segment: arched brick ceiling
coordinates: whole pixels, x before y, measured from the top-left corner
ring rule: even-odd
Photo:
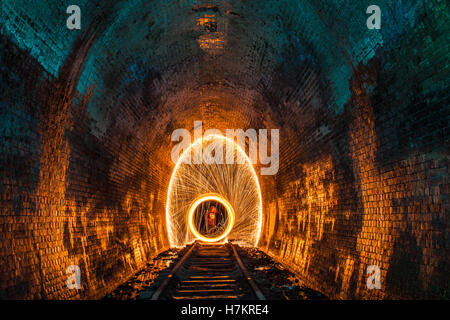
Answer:
[[[367,31],[364,27],[366,2],[362,1],[356,5],[349,2],[331,1],[326,4],[320,1],[216,1],[180,1],[172,4],[166,1],[98,1],[96,5],[91,1],[80,1],[83,22],[81,31],[68,31],[62,22],[65,17],[63,11],[60,16],[54,14],[55,2],[47,2],[39,9],[24,5],[21,12],[12,13],[53,22],[47,27],[56,31],[61,39],[56,46],[51,47],[53,33],[42,33],[36,27],[34,39],[18,36],[21,46],[33,48],[34,53],[48,71],[56,76],[58,72],[57,67],[63,64],[74,41],[83,34],[91,32],[96,39],[83,62],[83,70],[77,87],[83,94],[91,84],[96,83],[95,96],[89,107],[90,115],[98,121],[100,126],[107,126],[108,115],[118,97],[132,85],[151,91],[157,99],[152,99],[151,104],[162,102],[180,92],[192,91],[196,95],[200,92],[207,96],[209,87],[229,89],[237,99],[236,105],[244,109],[257,109],[251,112],[265,112],[267,108],[276,109],[278,104],[287,104],[278,97],[265,106],[259,97],[274,88],[282,90],[280,95],[293,97],[305,83],[314,80],[325,92],[316,100],[339,112],[351,93],[348,86],[352,65],[357,64],[379,44],[380,32],[371,41],[367,41]],[[202,49],[211,35],[217,38],[216,49]],[[212,22],[213,27],[207,27],[207,19]],[[190,101],[199,107],[203,103]],[[169,108],[178,109],[175,102]],[[17,32],[12,25],[10,31]],[[243,92],[244,99],[237,92]],[[188,104],[181,99],[180,104]]]
[[[340,113],[350,96],[349,82],[354,66],[371,58],[377,47],[390,40],[393,28],[398,32],[412,22],[401,16],[392,16],[389,10],[384,10],[383,20],[386,27],[379,31],[369,32],[365,27],[365,11],[370,1],[360,1],[356,4],[350,1],[179,1],[175,2],[134,0],[130,1],[81,1],[77,3],[82,9],[82,30],[68,31],[64,26],[65,12],[55,16],[55,8],[64,9],[63,0],[59,7],[55,1],[43,3],[38,9],[24,3],[20,6],[7,2],[8,14],[7,31],[15,34],[20,46],[32,49],[32,53],[51,74],[58,76],[58,69],[68,57],[72,45],[82,37],[92,36],[95,40],[83,60],[80,78],[76,87],[82,95],[94,84],[94,95],[89,103],[88,112],[97,125],[91,130],[98,135],[106,133],[109,126],[114,125],[123,105],[129,104],[139,110],[137,122],[145,128],[157,124],[161,136],[176,123],[188,128],[194,119],[209,113],[212,121],[204,126],[217,127],[251,127],[284,126],[292,120],[291,112],[312,112],[309,107]],[[402,1],[401,5],[382,0],[379,5],[393,10],[400,8],[413,20],[424,5],[415,1]],[[12,23],[14,15],[46,22],[47,30],[55,32],[45,33],[32,23],[19,30]],[[225,115],[225,110],[238,110],[242,115],[237,117]],[[34,29],[35,37],[25,34],[26,28]],[[215,38],[217,43],[208,43],[210,38]],[[297,122],[292,130],[299,131]],[[214,106],[218,107],[221,112],[214,112]]]

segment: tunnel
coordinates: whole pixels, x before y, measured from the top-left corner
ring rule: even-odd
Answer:
[[[297,276],[304,285],[333,299],[448,299],[449,289],[449,7],[447,1],[431,0],[374,1],[326,0],[186,0],[42,1],[37,5],[30,1],[3,0],[0,21],[0,177],[0,256],[0,299],[100,299],[141,269],[161,252],[193,243],[203,231],[204,238],[256,248]],[[186,163],[182,157],[195,149],[195,140],[206,154],[208,138],[215,151],[208,150],[212,165]],[[211,210],[212,204],[219,213],[210,226],[223,228],[210,234],[199,210]],[[375,4],[381,9],[381,26],[369,29],[367,8]],[[71,266],[78,267],[82,288],[70,291],[66,284]],[[235,149],[233,164],[215,162],[223,144]],[[79,6],[80,27],[68,28],[74,11],[67,10],[69,5]],[[380,286],[374,289],[367,285],[369,270],[378,269]],[[230,132],[246,134],[241,144],[224,136]],[[265,159],[261,152],[261,141],[269,145]],[[189,211],[192,215],[194,229],[189,226]]]

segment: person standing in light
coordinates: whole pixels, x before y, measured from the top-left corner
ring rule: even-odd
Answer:
[[[216,229],[217,225],[217,222],[216,224],[218,210],[217,209],[214,205],[211,205],[209,209],[206,213],[205,215],[207,235],[210,232],[208,231]]]

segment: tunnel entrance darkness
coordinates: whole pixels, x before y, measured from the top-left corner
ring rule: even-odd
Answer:
[[[262,198],[258,178],[251,162],[247,155],[236,142],[222,135],[210,134],[196,140],[185,149],[178,159],[172,174],[168,190],[166,206],[166,220],[169,238],[171,246],[181,247],[198,239],[209,242],[223,240],[230,240],[244,246],[257,246],[260,236],[262,220]],[[219,202],[225,209],[230,223],[223,229],[217,229],[208,238],[205,233],[200,222],[194,223],[200,217],[196,215],[196,210],[199,204],[207,201]],[[206,146],[213,150],[234,148],[234,161],[229,164],[217,163],[211,160],[212,154],[204,153],[200,163],[193,164],[184,162],[186,157],[195,155],[199,150],[207,150]]]
[[[197,238],[207,242],[216,242],[225,239],[232,229],[234,222],[234,212],[232,207],[226,200],[219,196],[215,195],[207,195],[196,200],[192,205],[189,211],[189,215],[188,215],[190,230]]]

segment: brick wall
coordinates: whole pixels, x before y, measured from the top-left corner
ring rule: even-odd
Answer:
[[[169,172],[167,167],[160,166],[156,158],[151,158],[148,147],[142,146],[137,138],[118,128],[111,128],[109,135],[98,138],[90,133],[90,123],[85,111],[91,95],[79,96],[73,89],[73,84],[65,76],[66,72],[62,68],[60,80],[49,76],[42,67],[8,40],[1,38],[2,81],[7,87],[2,100],[2,118],[8,122],[2,124],[1,174],[2,178],[0,227],[1,231],[1,298],[49,299],[100,298],[145,265],[148,259],[169,246],[164,223],[165,186],[162,182]],[[66,286],[66,267],[77,264],[81,270],[82,290],[69,290]],[[74,51],[75,60],[83,49],[82,43]],[[77,65],[72,61],[69,66]]]
[[[300,275],[306,284],[336,298],[352,299],[448,298],[449,283],[448,224],[449,157],[448,152],[448,96],[441,80],[441,73],[434,71],[445,67],[443,38],[438,26],[443,21],[430,16],[424,18],[416,30],[397,39],[401,46],[390,49],[388,45],[378,49],[371,60],[355,67],[350,84],[352,94],[341,116],[332,115],[324,108],[320,114],[310,112],[290,125],[285,131],[291,138],[282,147],[282,169],[274,181],[263,183],[266,217],[261,247]],[[366,285],[368,265],[377,265],[381,270],[381,290],[368,290]],[[422,53],[409,47],[419,48],[424,40],[428,46]],[[434,40],[427,38],[433,24]],[[303,129],[310,123],[315,130]],[[302,142],[295,146],[295,138]],[[422,62],[413,64],[414,58]]]

